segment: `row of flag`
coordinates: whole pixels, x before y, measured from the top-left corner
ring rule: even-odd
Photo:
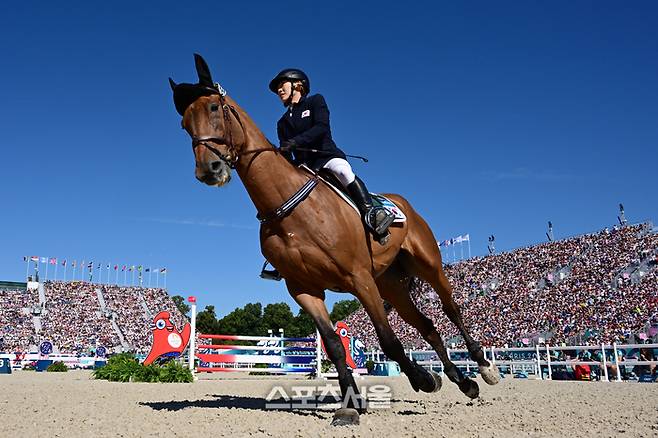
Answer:
[[[70,266],[73,268],[79,267],[84,268],[86,263],[87,269],[92,270],[94,267],[94,262],[90,261],[89,262],[73,260],[69,262],[69,261],[65,259],[59,260],[56,258],[33,256],[24,256],[22,260],[26,262],[31,261],[44,264],[55,265],[60,264],[65,267]],[[141,265],[119,265],[115,264],[113,267],[113,271],[129,272],[138,271],[136,272],[154,273],[167,274],[167,268],[160,268],[144,267]],[[109,271],[113,265],[107,263],[105,268]],[[102,263],[98,263],[97,268],[98,270],[102,269]]]
[[[440,242],[439,245],[441,247],[446,247],[457,244],[458,243],[466,242],[470,242],[470,235],[468,234],[464,234],[466,235],[461,235],[454,238],[448,239]]]

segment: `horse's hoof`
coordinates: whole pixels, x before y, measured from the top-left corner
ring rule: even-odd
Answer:
[[[469,398],[474,399],[479,396],[479,386],[477,382],[467,377],[465,377],[463,381],[458,384],[460,390]]]
[[[479,372],[485,382],[490,385],[494,385],[498,384],[500,380],[500,376],[499,371],[495,364],[490,362],[489,367],[483,366],[479,366]]]
[[[359,414],[357,410],[352,408],[339,408],[335,413],[331,425],[334,426],[348,426],[359,425],[360,421],[359,418]]]
[[[442,385],[442,380],[441,376],[437,373],[433,371],[430,371],[430,373],[434,379],[435,383],[435,387],[433,391],[431,392],[437,392],[441,389]]]

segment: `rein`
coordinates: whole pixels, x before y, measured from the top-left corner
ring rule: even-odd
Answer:
[[[238,153],[233,142],[232,133],[232,124],[229,111],[233,114],[244,132],[244,126],[236,109],[231,105],[226,102],[224,97],[226,93],[217,83],[216,87],[219,91],[219,96],[225,123],[225,128],[228,138],[216,137],[192,137],[192,144],[193,150],[200,145],[204,146],[213,153],[231,169],[235,169],[241,154]],[[281,219],[291,213],[300,203],[306,199],[318,184],[319,180],[317,175],[307,181],[304,185],[285,202],[277,208],[264,214],[257,213],[257,219],[263,224],[274,220]],[[265,151],[273,151],[278,152],[278,149],[272,145],[271,146],[248,151],[241,155],[249,154],[254,154]],[[230,155],[226,155],[208,143],[222,144],[226,145]]]
[[[244,133],[244,126],[236,109],[225,101],[226,92],[219,84],[215,84],[215,88],[219,91],[219,97],[222,109],[223,116],[225,123],[225,130],[228,134],[228,138],[216,137],[193,137],[192,146],[194,151],[198,145],[202,145],[211,151],[231,169],[235,169],[240,156],[236,149],[232,139],[232,123],[229,111],[233,114]],[[217,144],[225,144],[231,155],[226,155],[207,143],[211,142]],[[270,150],[278,151],[273,145],[268,147],[262,148],[242,153],[242,155],[257,153]]]

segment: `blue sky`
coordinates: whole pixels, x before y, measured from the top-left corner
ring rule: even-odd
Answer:
[[[22,280],[26,271],[21,256],[35,255],[109,263],[167,267],[170,293],[198,295],[200,305],[214,304],[220,316],[248,302],[291,302],[283,284],[258,279],[261,262],[255,210],[238,178],[222,189],[206,187],[195,180],[192,150],[172,102],[167,76],[181,82],[195,81],[192,52],[205,56],[215,77],[244,108],[272,141],[276,138],[275,125],[283,109],[266,86],[282,67],[297,66],[309,73],[314,91],[323,93],[330,108],[334,139],[348,153],[368,156],[371,163],[352,162],[355,170],[373,190],[402,193],[431,224],[438,240],[469,233],[473,255],[486,253],[487,235],[496,234],[497,249],[504,250],[543,241],[547,220],[553,221],[556,238],[592,231],[614,223],[620,201],[632,221],[658,218],[656,197],[658,152],[658,5],[654,2],[422,2],[409,4],[378,2],[285,3],[261,2],[117,2],[68,4],[27,1],[4,7],[0,19],[0,149],[1,153],[0,280]],[[331,293],[329,303],[346,296]]]

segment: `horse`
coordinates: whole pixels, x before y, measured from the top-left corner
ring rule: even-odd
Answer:
[[[400,366],[415,391],[434,392],[441,388],[441,376],[409,359],[389,323],[383,301],[390,303],[404,320],[416,329],[426,342],[435,350],[443,364],[445,374],[467,397],[476,398],[479,394],[478,383],[463,374],[450,359],[442,340],[431,320],[418,310],[410,295],[410,289],[415,278],[426,280],[438,294],[443,310],[462,335],[471,359],[475,361],[485,382],[491,386],[499,382],[499,374],[495,365],[487,360],[479,343],[472,338],[465,326],[458,306],[452,298],[452,287],[443,270],[440,250],[430,227],[405,198],[395,194],[386,195],[406,215],[407,221],[390,227],[390,240],[382,246],[366,231],[360,215],[315,174],[294,166],[271,144],[249,116],[219,84],[214,83],[207,63],[200,55],[194,54],[198,83],[177,83],[169,78],[177,111],[182,117],[181,125],[192,138],[196,179],[207,185],[220,187],[228,183],[234,169],[257,210],[260,221],[260,244],[262,254],[282,275],[290,295],[313,320],[324,343],[327,355],[337,370],[343,406],[334,413],[332,425],[359,424],[359,414],[366,412],[367,407],[346,364],[344,348],[334,329],[324,300],[326,290],[349,292],[358,299],[371,320],[383,352]]]

